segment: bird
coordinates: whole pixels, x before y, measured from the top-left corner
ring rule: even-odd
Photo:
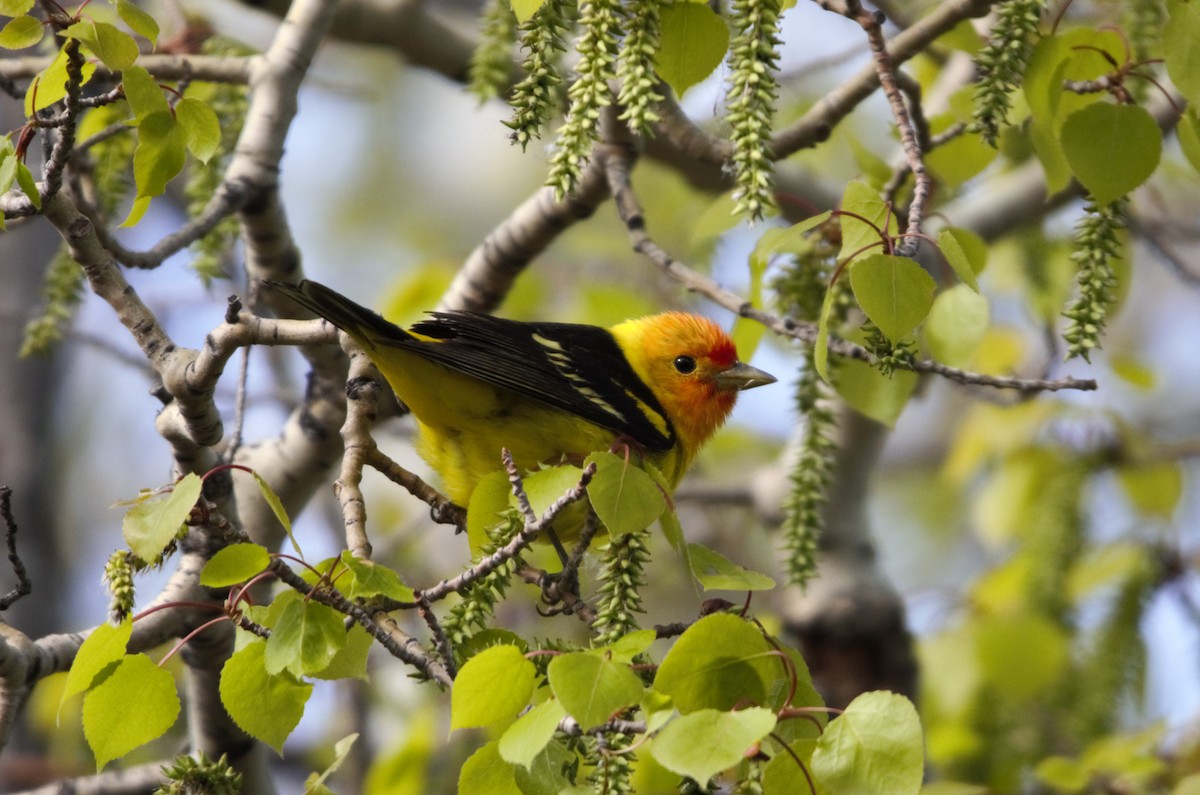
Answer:
[[[521,472],[564,462],[580,463],[593,452],[628,447],[656,466],[673,491],[704,444],[728,418],[741,391],[776,382],[775,376],[739,361],[733,341],[711,318],[677,310],[624,321],[608,328],[583,324],[519,321],[466,311],[437,311],[406,330],[321,283],[305,280],[295,283],[268,281],[269,285],[353,338],[388,381],[396,396],[416,417],[418,452],[442,479],[445,492],[456,504],[467,506],[475,486],[488,474],[503,469],[501,450],[505,447]]]

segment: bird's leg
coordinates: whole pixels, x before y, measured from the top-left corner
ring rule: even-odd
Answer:
[[[626,434],[621,434],[616,436],[610,446],[609,452],[623,456],[626,465],[630,465],[635,454],[639,463],[644,459],[645,449],[637,440]]]

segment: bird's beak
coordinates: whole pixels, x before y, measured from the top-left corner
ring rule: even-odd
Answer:
[[[716,374],[715,380],[719,389],[731,391],[740,391],[774,383],[778,380],[769,373],[744,363],[738,362],[733,366]]]

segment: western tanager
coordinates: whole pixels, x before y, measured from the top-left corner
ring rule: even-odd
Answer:
[[[522,472],[543,463],[577,462],[622,440],[657,466],[674,488],[700,448],[729,416],[739,391],[775,382],[774,376],[738,361],[733,340],[709,318],[682,312],[669,312],[626,321],[608,329],[580,324],[522,322],[467,312],[436,312],[407,331],[321,284],[306,280],[298,284],[269,283],[352,337],[365,351],[418,421],[418,451],[443,478],[449,498],[464,506],[481,477],[502,468],[500,450],[507,447]]]

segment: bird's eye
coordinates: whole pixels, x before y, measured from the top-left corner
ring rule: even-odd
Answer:
[[[682,355],[675,358],[673,362],[674,367],[678,373],[686,375],[695,371],[696,367],[696,361],[692,356]]]

